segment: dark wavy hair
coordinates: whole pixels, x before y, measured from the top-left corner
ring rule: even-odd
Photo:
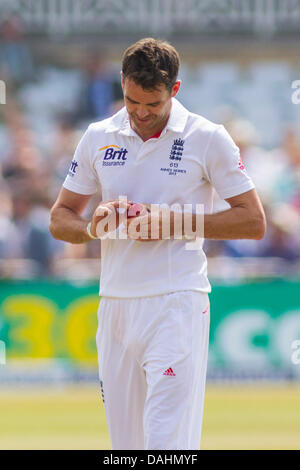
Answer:
[[[144,38],[127,48],[122,57],[122,72],[124,80],[128,77],[144,89],[151,90],[157,89],[160,85],[164,84],[170,93],[177,79],[180,62],[179,54],[173,46],[166,41],[149,38]]]

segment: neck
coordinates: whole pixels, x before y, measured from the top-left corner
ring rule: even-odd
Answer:
[[[168,121],[169,115],[168,118],[158,126],[157,126],[152,129],[151,129],[148,131],[143,132],[138,129],[130,119],[130,124],[132,128],[139,136],[144,141],[148,140],[150,138],[154,135],[162,131],[166,125]]]

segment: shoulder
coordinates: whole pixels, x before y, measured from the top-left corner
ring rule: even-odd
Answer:
[[[191,145],[204,150],[203,154],[206,155],[209,149],[215,152],[219,152],[220,149],[226,148],[232,152],[238,151],[237,147],[227,130],[225,129],[224,125],[216,123],[199,114],[189,111],[178,101],[174,99],[174,114],[177,120],[174,125],[178,124],[182,126],[182,135],[184,140],[188,140]],[[174,127],[173,130],[179,130]]]
[[[236,150],[238,148],[229,133],[224,126],[224,125],[213,122],[202,116],[198,114],[193,113],[189,113],[189,118],[187,122],[187,128],[189,128],[191,133],[197,138],[197,141],[201,140],[204,144],[205,141],[211,148],[217,148],[222,146],[226,146]]]
[[[190,129],[201,134],[209,136],[213,135],[216,131],[220,130],[224,127],[222,125],[215,123],[201,115],[195,113],[189,112],[188,116],[187,125]]]
[[[199,114],[194,113],[185,108],[182,103],[177,100],[178,99],[173,98],[172,105],[172,109],[170,118],[169,123],[169,127],[174,131],[179,132],[183,132],[184,137],[192,137],[198,139],[202,136],[207,138],[214,134],[218,128],[222,126],[211,121],[203,116]]]
[[[116,130],[118,130],[121,126],[126,116],[126,110],[124,106],[123,108],[116,113],[110,117],[103,120],[91,123],[88,127],[87,131],[91,136],[95,135],[99,136],[99,133],[104,133]]]
[[[174,101],[175,107],[175,112],[177,116],[181,116],[185,118],[185,133],[190,134],[196,134],[197,136],[202,135],[207,137],[213,135],[218,129],[224,126],[217,124],[201,115],[190,111],[186,108],[178,101]]]
[[[95,132],[99,132],[104,131],[111,125],[112,121],[112,117],[110,117],[103,120],[90,123],[88,127],[88,131],[91,133]]]

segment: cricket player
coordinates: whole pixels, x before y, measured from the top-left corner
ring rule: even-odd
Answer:
[[[204,238],[219,239],[261,239],[265,232],[265,215],[257,193],[240,159],[239,149],[223,127],[189,111],[175,98],[182,84],[178,78],[179,54],[168,42],[146,38],[130,46],[123,54],[121,78],[125,106],[109,119],[90,124],[79,143],[63,186],[51,212],[50,230],[55,238],[72,243],[85,243],[101,237],[101,269],[97,340],[100,381],[106,416],[113,449],[162,449],[167,450],[200,449],[200,444],[208,351],[210,311],[208,295],[211,289],[207,276],[206,258],[202,248]],[[182,238],[177,237],[178,211],[169,210],[169,238],[164,236],[162,228],[162,211],[151,211],[152,205],[170,207],[203,204],[204,229],[197,232],[196,211],[190,212],[192,230],[184,222],[184,215],[178,217]],[[91,220],[85,220],[81,215],[89,200],[99,189],[102,196]],[[228,210],[212,214],[213,190],[229,203]],[[134,203],[142,204],[142,212],[121,222]],[[186,237],[198,239],[198,250],[187,249]],[[150,224],[158,221],[158,229],[154,234]]]

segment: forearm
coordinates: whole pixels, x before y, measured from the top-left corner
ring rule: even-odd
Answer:
[[[91,240],[91,239],[87,233],[86,228],[89,221],[84,219],[79,215],[72,211],[72,210],[65,207],[60,207],[54,209],[51,213],[51,220],[49,228],[51,233],[54,238],[71,243],[75,244],[79,244],[84,243]]]
[[[151,220],[146,223],[148,234],[148,240],[177,239],[182,239],[182,237],[186,237],[190,239],[197,238],[206,238],[220,240],[243,239],[262,239],[265,229],[265,222],[262,214],[250,211],[246,208],[241,206],[237,206],[224,211],[213,214],[201,214],[166,211],[161,212],[159,218],[153,213],[151,213]]]
[[[227,210],[213,214],[198,215],[198,221],[196,214],[187,214],[185,218],[182,213],[182,217],[178,219],[177,227],[182,227],[180,230],[176,229],[174,222],[174,213],[170,213],[171,238],[174,238],[175,232],[179,233],[182,231],[183,235],[219,240],[244,239],[261,239],[263,221],[259,214],[255,215],[251,214],[243,207],[234,207]]]
[[[234,207],[227,210],[213,214],[204,214],[204,238],[219,240],[244,239],[261,239],[264,234],[264,220],[261,214],[249,214],[249,212],[242,207]]]
[[[220,240],[245,239],[252,239],[259,240],[263,238],[266,230],[266,220],[263,208],[255,189],[253,189],[227,199],[226,200],[230,207],[228,210],[212,214],[202,214],[200,204],[200,210],[195,213],[179,211],[171,211],[166,207],[161,207],[157,204],[144,204],[147,208],[149,212],[148,216],[139,217],[135,220],[134,225],[140,225],[140,232],[147,236],[142,236],[136,237],[136,233],[132,233],[130,238],[135,239],[145,239],[149,241],[156,241],[164,239],[200,238],[204,238]],[[156,226],[155,230],[151,229]]]

